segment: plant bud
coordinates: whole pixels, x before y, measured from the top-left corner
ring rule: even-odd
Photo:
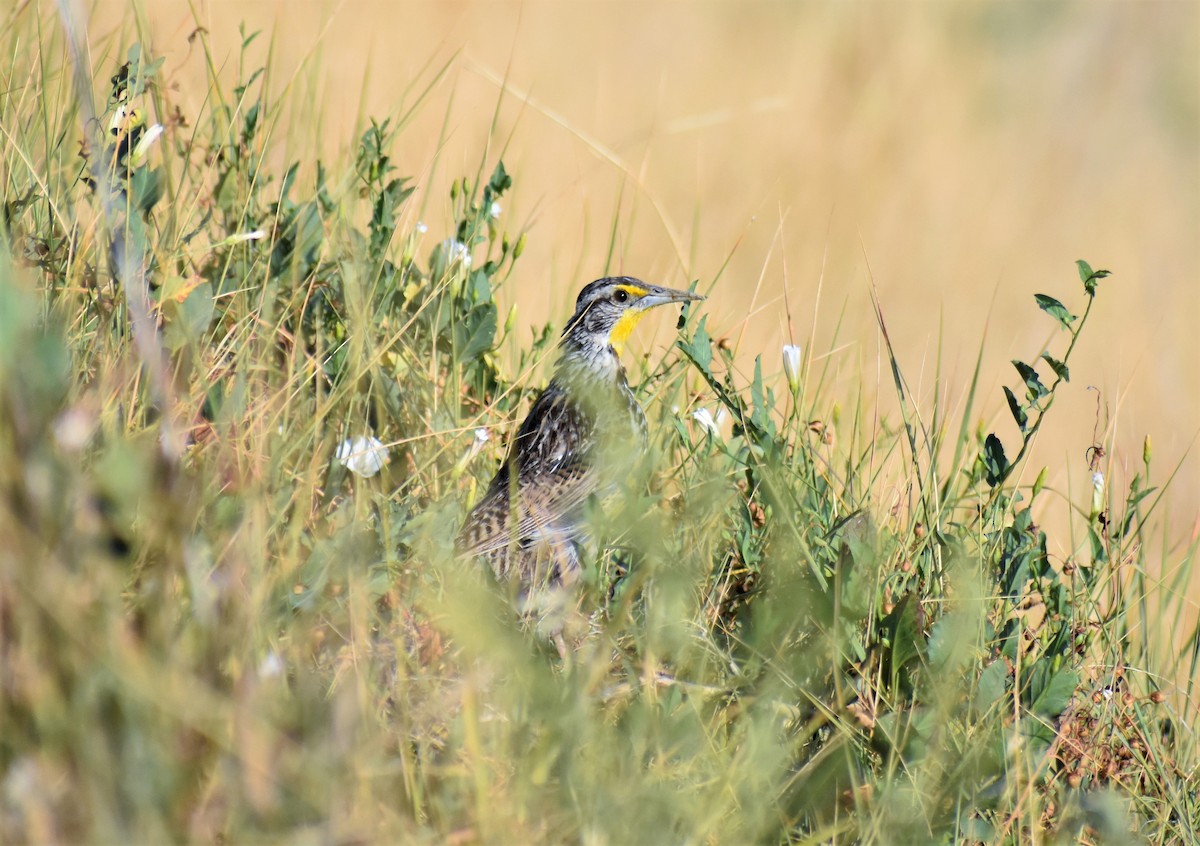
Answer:
[[[154,124],[145,131],[135,146],[131,156],[133,166],[139,166],[145,158],[147,152],[163,132],[163,126],[160,124]]]
[[[783,356],[783,366],[789,387],[793,394],[798,393],[800,385],[802,357],[802,350],[800,346],[788,344],[783,346],[782,352]]]
[[[1096,515],[1102,512],[1105,499],[1105,479],[1103,473],[1099,471],[1094,471],[1091,475],[1092,489],[1092,515]]]

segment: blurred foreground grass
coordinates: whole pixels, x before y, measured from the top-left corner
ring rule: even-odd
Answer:
[[[1142,619],[1180,613],[1181,592],[1152,592],[1146,562],[1160,552],[1176,586],[1189,583],[1197,553],[1168,547],[1151,519],[1162,487],[1149,442],[1131,488],[1111,490],[1095,443],[1092,500],[1078,504],[1065,559],[1051,557],[1034,508],[1053,493],[1021,461],[1069,374],[1076,340],[1104,299],[1105,274],[1084,264],[1029,306],[1029,320],[1061,327],[1055,342],[1016,364],[1006,399],[1019,435],[1007,446],[973,422],[973,390],[959,420],[915,404],[898,361],[890,359],[901,418],[876,422],[873,410],[835,395],[818,356],[791,351],[785,378],[773,352],[744,381],[697,311],[669,355],[634,368],[653,425],[655,473],[650,489],[627,491],[598,523],[612,550],[591,569],[568,632],[575,651],[567,663],[508,610],[503,591],[448,546],[477,482],[489,477],[506,431],[535,387],[526,375],[551,353],[558,326],[543,327],[510,374],[497,361],[515,329],[494,298],[523,252],[525,233],[507,231],[498,204],[515,183],[494,154],[448,186],[453,225],[431,232],[410,209],[412,187],[388,160],[397,125],[371,124],[345,158],[289,164],[279,87],[251,61],[255,36],[247,33],[240,82],[228,90],[214,81],[201,114],[179,112],[156,59],[130,43],[89,86],[98,97],[94,121],[73,93],[69,66],[49,63],[62,40],[48,32],[36,63],[14,48],[0,108],[4,194],[0,311],[0,840],[7,842],[973,843],[1191,841],[1199,821],[1192,679],[1200,642],[1191,630],[1183,655],[1144,639]],[[373,436],[389,449],[380,473],[335,457],[343,441]],[[149,292],[151,325],[137,323],[141,290]],[[908,468],[899,481],[881,474],[889,458]]]

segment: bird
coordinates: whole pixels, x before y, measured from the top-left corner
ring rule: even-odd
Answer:
[[[535,591],[567,586],[578,578],[590,536],[585,510],[590,498],[607,496],[638,466],[649,444],[646,417],[630,387],[620,358],[627,338],[649,309],[662,305],[704,300],[703,295],[649,284],[631,276],[599,278],[583,287],[559,343],[560,355],[551,379],[536,400],[511,441],[506,456],[484,494],[465,519],[454,545],[460,557],[485,561],[501,581],[517,582],[522,598]]]

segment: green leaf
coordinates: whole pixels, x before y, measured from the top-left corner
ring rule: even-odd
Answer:
[[[1017,399],[1011,390],[1006,385],[1003,388],[1011,413],[1021,432],[1025,433],[1028,423],[1028,415],[1026,409]]]
[[[485,303],[470,310],[463,321],[455,324],[457,353],[460,361],[469,361],[477,358],[493,346],[498,323],[498,313],[494,303]]]
[[[1056,319],[1064,329],[1069,329],[1071,325],[1078,317],[1071,314],[1067,308],[1056,298],[1042,294],[1035,294],[1035,299],[1040,309]]]
[[[143,215],[147,214],[162,197],[162,185],[160,177],[160,169],[151,169],[147,167],[142,167],[134,170],[130,175],[130,195],[131,205]]]
[[[768,395],[764,388],[762,377],[761,356],[757,356],[755,360],[755,373],[751,388],[752,410],[751,421],[758,430],[762,432],[773,434],[773,424],[769,415],[770,406]]]
[[[1041,381],[1039,376],[1032,366],[1019,360],[1013,360],[1012,363],[1022,378],[1027,389],[1027,398],[1032,405],[1050,393]]]
[[[1144,499],[1159,489],[1155,485],[1144,489],[1135,491],[1131,491],[1126,501],[1126,507],[1131,509],[1138,504]]]
[[[128,516],[135,515],[153,487],[149,480],[154,479],[154,464],[150,454],[135,441],[116,441],[103,451],[94,466],[95,480],[103,495],[109,499],[114,513]]]
[[[1036,664],[1029,681],[1029,707],[1033,714],[1047,719],[1051,719],[1064,712],[1079,682],[1078,675],[1073,669],[1065,668],[1053,673],[1047,660]]]
[[[1003,562],[1000,583],[1002,594],[1014,603],[1019,602],[1025,594],[1025,585],[1029,582],[1032,559],[1031,553],[1027,550],[1019,550],[1014,554],[1005,558]]]
[[[1064,382],[1069,382],[1069,369],[1065,363],[1054,358],[1047,353],[1042,353],[1041,359],[1045,360],[1055,374],[1059,378]]]
[[[947,614],[939,619],[930,630],[927,647],[927,658],[930,669],[936,679],[944,679],[946,673],[958,673],[964,671],[966,662],[972,658],[976,647],[975,628],[977,621],[971,614],[959,610]]]
[[[1006,694],[1008,675],[1008,668],[1004,661],[997,660],[986,668],[981,674],[979,680],[974,702],[975,707],[979,713],[984,713],[991,709]]]
[[[293,262],[297,265],[298,276],[302,278],[308,275],[315,264],[323,239],[323,229],[317,202],[308,202],[298,206],[292,211],[281,215],[271,256],[271,274],[277,277],[293,269]]]
[[[414,192],[415,188],[407,186],[407,178],[391,180],[375,199],[370,225],[370,248],[372,257],[379,258],[390,241],[396,226],[396,212],[406,199]]]
[[[1099,280],[1108,277],[1111,273],[1107,270],[1093,270],[1087,262],[1082,260],[1077,260],[1076,263],[1081,280],[1084,285],[1085,291],[1089,296],[1093,296],[1097,287]]]
[[[239,100],[243,98],[246,90],[261,76],[265,73],[265,67],[260,67],[254,71],[246,81],[234,88],[235,97]],[[256,33],[250,37],[252,39],[258,35]]]
[[[178,350],[189,344],[200,340],[211,324],[215,311],[214,294],[212,284],[206,281],[181,291],[182,299],[171,290],[180,286],[186,286],[186,282],[174,278],[168,280],[160,294],[164,298],[162,308],[165,320],[164,342],[169,349]]]
[[[1093,564],[1100,564],[1107,563],[1109,559],[1105,542],[1098,532],[1095,525],[1089,525],[1088,532],[1090,546],[1093,560]]]
[[[920,613],[920,599],[910,592],[904,596],[888,616],[881,621],[880,628],[881,643],[888,648],[891,672],[895,684],[911,684],[911,670],[914,663],[925,656],[926,640],[921,630]]]
[[[1036,478],[1032,490],[1031,499],[1035,499],[1042,490],[1043,490],[1048,479],[1048,467],[1043,467]]]
[[[886,753],[897,752],[906,760],[913,762],[925,757],[929,749],[929,741],[938,728],[938,716],[932,708],[917,707],[909,711],[894,711],[881,715],[877,720],[872,742]]]
[[[232,213],[236,211],[238,192],[238,182],[239,176],[235,169],[230,169],[219,176],[217,183],[213,191],[212,196],[216,206],[220,210]]]
[[[498,162],[490,178],[488,185],[494,195],[498,197],[512,185],[512,180],[506,170],[502,160]]]
[[[1135,830],[1135,825],[1130,817],[1130,812],[1120,791],[1114,785],[1087,791],[1083,796],[1085,800],[1080,803],[1081,819],[1096,836],[1095,842],[1104,843],[1130,842],[1130,832]]]
[[[706,322],[707,316],[703,316],[699,322],[691,339],[680,338],[677,342],[678,348],[711,380],[712,378],[711,368],[712,358],[712,350],[711,339],[706,329]]]
[[[989,486],[994,487],[1006,476],[1009,465],[1002,444],[995,434],[989,434],[985,440],[983,458],[986,474],[986,479]]]
[[[492,283],[486,272],[480,269],[472,272],[468,278],[465,288],[465,293],[470,297],[469,301],[475,304],[479,304],[492,302]]]
[[[289,194],[297,176],[300,164],[299,161],[294,161],[286,170],[280,185],[279,195],[282,200],[287,200]]]
[[[256,30],[245,36],[244,25],[239,25],[239,31],[243,36],[242,49],[245,50],[261,34],[261,30]]]

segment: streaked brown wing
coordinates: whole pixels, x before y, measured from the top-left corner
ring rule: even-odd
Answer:
[[[497,473],[484,496],[465,521],[456,544],[459,553],[465,556],[486,555],[533,538],[551,538],[560,531],[562,518],[576,512],[597,487],[596,473],[589,459],[595,429],[591,417],[553,381],[540,395],[519,430],[505,462]],[[514,469],[521,498],[514,509],[512,501]]]

